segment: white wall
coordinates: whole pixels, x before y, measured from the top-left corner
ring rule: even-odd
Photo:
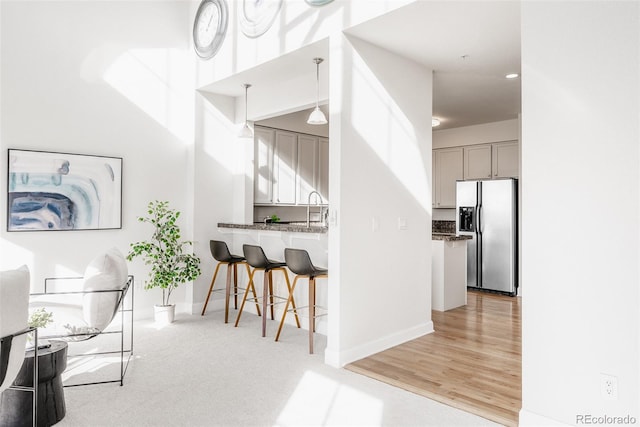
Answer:
[[[433,149],[478,144],[519,140],[519,119],[501,121],[442,130],[434,130],[433,135]]]
[[[330,221],[329,250],[330,281],[329,286],[329,327],[326,359],[331,365],[340,366],[432,331],[431,313],[431,125],[424,117],[431,117],[432,71],[401,57],[355,38],[337,35],[331,39],[330,138]],[[399,221],[406,222],[406,229],[399,229]]]
[[[527,283],[523,298],[523,403],[520,425],[579,424],[578,415],[639,417],[639,296],[640,136],[640,5],[636,2],[524,2],[522,8],[522,165],[523,187],[523,279]],[[618,400],[611,401],[601,398],[601,372],[618,378]]]
[[[284,0],[277,18],[269,30],[258,38],[248,38],[241,33],[238,27],[239,7],[243,5],[241,1],[228,1],[229,9],[229,25],[225,41],[213,60],[200,62],[197,87],[202,87],[274,59],[284,54],[326,38],[336,32],[381,15],[415,1],[416,0],[369,0],[365,2],[349,0],[335,0],[323,7],[313,7],[301,0]],[[288,92],[287,96],[295,95]]]
[[[193,111],[194,63],[189,44],[191,17],[187,6],[181,2],[159,2],[153,5],[153,19],[149,19],[149,4],[144,2],[88,2],[66,1],[48,2],[1,1],[1,103],[0,164],[7,165],[7,148],[54,151],[123,157],[123,221],[122,230],[49,232],[6,232],[6,197],[0,197],[0,268],[11,268],[26,262],[32,270],[32,288],[41,290],[43,277],[81,275],[89,261],[100,252],[114,246],[126,253],[131,242],[149,238],[151,230],[136,221],[136,217],[145,213],[146,203],[154,199],[166,200],[183,213],[181,221],[186,239],[192,236],[189,169],[189,147],[193,139]],[[159,290],[136,292],[138,317],[150,314],[152,305],[161,301]],[[147,270],[141,261],[129,265],[137,280],[137,290],[141,289]],[[185,289],[179,289],[172,301],[179,302],[184,299]],[[6,188],[6,172],[0,175],[0,188]]]

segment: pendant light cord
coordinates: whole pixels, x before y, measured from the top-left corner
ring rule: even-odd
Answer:
[[[316,104],[316,108],[319,108],[319,65],[321,61],[321,59],[317,58],[315,60],[316,64],[316,68],[317,86],[317,91]]]
[[[245,84],[245,125],[247,125],[248,109],[248,89],[249,85]]]

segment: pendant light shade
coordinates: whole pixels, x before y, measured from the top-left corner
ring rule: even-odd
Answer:
[[[323,58],[314,58],[313,60],[316,65],[316,75],[317,91],[316,106],[308,118],[307,123],[311,125],[320,125],[327,124],[327,120],[323,112],[319,108],[319,63],[323,62]]]
[[[244,138],[253,138],[253,132],[251,128],[249,127],[247,118],[248,104],[248,88],[251,87],[251,84],[244,83],[243,86],[245,89],[245,121],[243,126],[238,135],[239,137]]]

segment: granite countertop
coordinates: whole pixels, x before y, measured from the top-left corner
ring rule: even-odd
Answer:
[[[306,222],[291,222],[289,223],[266,223],[242,224],[222,223],[218,223],[218,227],[223,228],[227,228],[251,230],[261,230],[272,231],[291,232],[314,233],[327,233],[329,227],[324,226],[319,223],[311,223],[310,227],[307,227]]]
[[[457,236],[455,234],[445,233],[439,233],[435,232],[433,233],[432,234],[432,240],[456,241],[467,240],[471,240],[472,236],[467,235],[463,235]]]

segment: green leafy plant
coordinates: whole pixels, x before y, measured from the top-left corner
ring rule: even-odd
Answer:
[[[150,240],[130,244],[131,249],[126,258],[130,261],[139,256],[143,258],[145,264],[152,266],[148,278],[145,282],[145,289],[162,288],[162,305],[168,305],[171,294],[180,284],[195,280],[201,273],[199,266],[200,260],[195,254],[185,253],[184,246],[192,246],[192,241],[181,241],[180,227],[176,223],[180,215],[180,212],[170,208],[167,201],[153,201],[149,203],[146,217],[138,217],[138,221],[151,224],[155,229]]]
[[[280,217],[278,215],[274,214],[270,216],[270,218],[272,222],[278,222],[280,221]]]
[[[46,327],[49,323],[53,322],[53,313],[47,312],[43,306],[42,308],[35,310],[30,316],[28,322],[28,326],[35,328],[42,328]]]

